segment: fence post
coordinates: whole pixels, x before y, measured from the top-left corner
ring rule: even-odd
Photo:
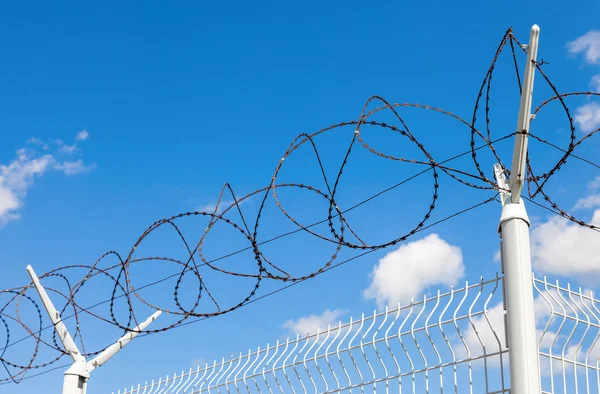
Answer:
[[[530,40],[527,50],[527,61],[521,98],[518,123],[509,186],[504,178],[503,169],[498,165],[494,166],[502,199],[502,213],[499,226],[499,232],[501,239],[501,252],[502,268],[504,273],[507,344],[509,352],[510,372],[510,385],[512,394],[537,394],[541,393],[537,340],[535,322],[529,230],[530,223],[522,200],[520,196],[526,174],[527,142],[531,113],[531,103],[539,34],[539,27],[535,25],[531,28]]]

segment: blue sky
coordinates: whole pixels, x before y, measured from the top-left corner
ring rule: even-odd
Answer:
[[[542,27],[539,56],[549,63],[544,68],[561,92],[599,89],[600,62],[598,36],[599,3],[585,0],[567,7],[559,1],[377,4],[338,1],[325,4],[279,2],[219,4],[145,2],[143,7],[132,2],[74,3],[51,7],[41,3],[4,4],[0,13],[0,45],[4,59],[0,66],[2,143],[0,147],[0,253],[3,263],[0,288],[10,288],[29,284],[24,266],[31,264],[39,274],[60,266],[92,263],[105,252],[113,249],[126,256],[141,233],[157,219],[213,205],[226,181],[241,195],[267,185],[280,158],[296,135],[357,118],[365,101],[374,93],[394,102],[414,102],[444,108],[469,120],[482,78],[507,27],[514,26],[516,36],[525,43],[533,22]],[[499,244],[496,229],[501,207],[495,202],[414,236],[415,257],[408,258],[395,248],[380,251],[232,313],[135,341],[121,354],[93,374],[89,389],[99,393],[110,391],[254,347],[293,332],[299,319],[312,315],[346,319],[403,297],[396,289],[409,289],[418,294],[494,275],[499,268],[494,259]],[[599,284],[583,278],[598,275],[597,235],[550,218],[545,211],[529,207],[534,226],[536,271],[567,278],[595,290]],[[425,176],[348,215],[348,220],[373,243],[407,231],[429,204],[432,177]],[[390,164],[358,151],[343,179],[339,203],[349,206],[421,170],[418,166]],[[590,222],[600,201],[593,183],[600,174],[595,168],[572,159],[549,185],[547,191],[568,211],[581,201],[577,214]],[[469,149],[469,130],[435,114],[407,109],[405,121],[436,159],[442,160]],[[331,246],[299,234],[273,243],[263,249],[274,260],[297,273],[312,269],[333,252]],[[496,137],[514,131],[519,97],[509,56],[504,56],[494,83],[492,131]],[[492,196],[491,192],[471,190],[442,175],[440,197],[432,222]],[[306,192],[282,190],[281,201],[303,223],[327,217],[327,205]],[[308,183],[323,188],[313,156],[305,148],[287,159],[280,181]],[[532,131],[564,147],[569,136],[559,106],[550,106],[533,122]],[[335,174],[354,131],[348,128],[325,135],[318,143],[329,175]],[[248,245],[238,235],[223,227],[210,234],[206,254],[215,257]],[[579,136],[599,121],[597,101],[578,97],[569,102],[579,122]],[[181,244],[167,233],[149,237],[139,254],[182,256]],[[0,386],[0,392],[23,393],[61,385],[62,370],[16,384]],[[262,220],[259,236],[263,240],[295,228],[271,204]],[[207,273],[215,290],[229,303],[250,285]],[[153,263],[131,270],[138,287],[173,272],[173,268]],[[93,346],[116,339],[119,333],[88,320],[87,342]],[[374,135],[374,145],[409,157],[417,151],[400,140]],[[439,247],[427,261],[451,259],[443,280],[435,273],[441,266],[424,267],[419,247],[431,248]],[[172,305],[173,281],[150,290],[148,298],[161,305]],[[568,234],[575,264],[564,264],[555,248],[557,234]],[[79,299],[87,306],[110,297],[111,287],[99,284]],[[555,151],[531,144],[540,169],[558,157]],[[577,154],[597,162],[598,142],[593,137]],[[534,104],[553,95],[538,77]],[[241,206],[252,222],[260,201],[257,196]],[[195,240],[207,224],[201,220],[184,225]],[[511,161],[512,141],[499,148],[505,162]],[[398,282],[374,285],[372,271]],[[251,254],[234,257],[230,265],[244,268]],[[279,283],[264,283],[258,294],[278,288]],[[473,165],[464,159],[456,167],[473,172]],[[378,261],[391,252],[390,265]],[[348,258],[356,252],[344,251],[340,258]],[[14,331],[15,339],[26,333]]]

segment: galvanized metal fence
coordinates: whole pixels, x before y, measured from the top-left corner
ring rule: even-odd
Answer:
[[[267,393],[434,393],[510,393],[510,382],[505,332],[505,314],[503,302],[503,278],[498,276],[492,280],[484,281],[421,299],[381,312],[377,312],[305,335],[287,339],[262,348],[205,365],[121,390],[117,394]],[[598,300],[588,293],[542,279],[534,278],[536,317],[539,341],[540,370],[543,393],[600,393],[600,313]]]
[[[373,314],[313,333],[288,339],[229,359],[163,378],[118,392],[123,394],[178,393],[293,393],[382,392],[391,393],[442,392],[477,392],[500,393],[507,392],[506,350],[503,335],[496,330],[498,317],[489,315],[489,303],[501,303],[502,278],[498,277],[490,281],[484,281],[418,300]]]
[[[535,301],[539,344],[539,354],[542,391],[546,393],[600,393],[600,345],[598,341],[600,334],[600,301],[596,299],[591,291],[584,291],[580,288],[573,290],[568,283],[565,288],[557,282],[549,283],[545,278],[542,280],[534,279],[534,288],[537,297]]]

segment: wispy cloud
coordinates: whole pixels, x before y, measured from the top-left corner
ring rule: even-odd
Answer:
[[[572,54],[583,54],[586,62],[590,64],[600,64],[600,30],[592,30],[585,34],[568,43],[567,48],[568,52]]]
[[[600,189],[600,176],[597,176],[597,177],[588,183],[588,187],[593,190],[595,190]]]
[[[78,151],[79,149],[78,143],[87,140],[89,137],[89,132],[85,130],[80,130],[77,134],[75,138],[75,142],[72,144],[67,144],[61,140],[57,140],[55,141],[56,143],[59,147],[62,153],[63,152],[68,153],[72,153]]]
[[[213,213],[217,207],[217,200],[212,200],[207,204],[195,207],[195,210],[201,212]],[[233,200],[222,199],[218,204],[217,214],[222,213],[226,209],[234,204]],[[238,205],[242,205],[250,200],[250,197],[241,201],[238,201]]]
[[[209,361],[202,357],[200,357],[192,360],[190,364],[190,368],[196,369],[196,368],[200,367],[201,369],[205,367]]]
[[[33,138],[29,138],[26,142],[26,144],[29,144],[41,147],[44,150],[49,150],[49,144],[36,137],[31,137]]]
[[[574,210],[589,209],[593,208],[600,207],[600,195],[592,195],[585,197],[578,200],[575,205],[573,209]]]
[[[24,205],[28,191],[33,185],[35,179],[51,171],[61,172],[67,175],[72,175],[91,170],[95,165],[86,165],[81,159],[74,161],[62,160],[57,156],[57,152],[47,152],[51,149],[51,145],[36,138],[31,138],[25,143],[37,146],[48,153],[42,154],[34,149],[22,148],[16,151],[16,157],[6,164],[0,164],[0,227],[5,226],[9,222],[20,219],[20,212]]]
[[[600,65],[600,30],[592,30],[567,44],[567,49],[570,54],[583,54],[585,63],[596,65]],[[600,103],[593,101],[589,102],[577,108],[575,111],[574,119],[578,126],[583,132],[588,133],[600,127]],[[593,76],[590,83],[591,88],[600,93],[600,74]]]
[[[90,171],[96,167],[95,164],[87,165],[84,163],[82,159],[75,161],[65,161],[56,163],[55,168],[56,170],[64,172],[67,175],[72,175],[84,172]]]
[[[89,138],[89,134],[87,130],[81,130],[76,136],[76,141],[84,141],[88,139]]]
[[[590,194],[577,200],[573,208],[574,211],[579,210],[591,209],[600,207],[600,193],[598,193],[598,189],[600,189],[600,176],[597,176],[591,181],[587,185],[590,190]]]
[[[591,81],[590,84],[591,87],[595,92],[600,93],[600,74],[593,76]]]
[[[339,319],[345,312],[340,309],[331,310],[327,309],[321,315],[315,315],[315,314],[286,321],[283,325],[283,328],[289,330],[291,334],[298,335],[305,335],[308,333],[313,334],[320,330],[322,331],[327,329],[328,325],[337,326]]]

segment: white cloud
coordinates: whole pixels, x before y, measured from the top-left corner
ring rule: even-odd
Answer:
[[[63,141],[59,140],[58,140],[56,141],[59,146],[60,146],[60,150],[63,152],[68,153],[72,153],[77,151],[78,149],[76,144],[71,145],[65,144]]]
[[[589,209],[593,208],[600,207],[600,194],[596,195],[592,195],[579,199],[576,203],[573,209],[574,210]]]
[[[32,137],[26,141],[26,144],[30,144],[40,146],[43,150],[47,150],[49,149],[49,145],[43,141],[35,137]]]
[[[590,132],[600,127],[600,103],[592,102],[579,107],[576,109],[574,119],[575,121],[583,132]]]
[[[61,151],[67,153],[71,153],[75,152],[79,150],[78,144],[79,142],[87,140],[89,138],[89,134],[87,130],[82,130],[76,135],[75,140],[75,142],[71,145],[67,144],[61,140],[59,139],[54,141],[56,142],[56,143],[59,147]]]
[[[88,139],[89,138],[89,134],[88,131],[84,130],[81,130],[76,136],[76,141],[83,141]]]
[[[595,190],[600,189],[600,176],[597,176],[596,178],[588,183],[588,188]]]
[[[600,233],[571,222],[561,217],[552,217],[546,222],[534,228],[531,233],[531,252],[534,269],[544,273],[561,275],[565,276],[592,277],[600,273]],[[600,225],[600,208],[593,212],[591,223],[595,225]]]
[[[42,155],[33,150],[23,148],[18,150],[14,159],[7,164],[0,164],[0,228],[12,221],[20,219],[20,210],[23,206],[28,191],[32,186],[36,177],[41,176],[50,171],[58,171],[68,175],[76,174],[85,171],[90,170],[94,166],[86,166],[82,160],[72,161],[66,161],[60,160],[52,153],[47,153]],[[31,138],[26,143],[40,146],[45,150],[49,146],[38,139]]]
[[[94,164],[90,165],[85,165],[83,161],[80,159],[76,161],[66,161],[55,164],[55,169],[63,172],[67,175],[72,175],[92,170],[95,166]]]
[[[578,54],[583,53],[585,59],[587,63],[592,64],[596,64],[600,63],[600,31],[593,30],[580,37],[568,43],[567,46],[569,53],[574,54]]]
[[[493,260],[494,262],[499,263],[501,260],[501,251],[499,250],[497,250],[494,255]]]
[[[345,312],[343,310],[337,309],[331,310],[327,309],[320,315],[312,315],[293,320],[288,320],[283,324],[283,328],[288,329],[290,333],[297,334],[302,336],[308,333],[315,334],[319,329],[322,331],[327,329],[328,325],[335,326],[337,327],[339,319]]]
[[[593,76],[590,84],[593,90],[596,92],[600,93],[600,74]]]
[[[394,306],[401,302],[407,302],[413,297],[418,297],[424,290],[430,286],[439,284],[449,286],[454,285],[464,274],[465,269],[460,248],[447,243],[436,234],[432,234],[422,239],[401,245],[400,247],[381,258],[370,275],[371,284],[364,292],[364,297],[368,299],[374,299],[380,308],[386,305]]]
[[[587,196],[579,199],[578,199],[574,205],[573,210],[578,210],[591,209],[595,208],[600,207],[600,194],[591,194]],[[600,187],[600,176],[598,176],[589,182],[587,186],[592,192],[596,192]]]
[[[567,44],[567,49],[570,54],[583,54],[586,62],[590,64],[600,64],[600,30],[593,30]],[[576,109],[574,119],[582,131],[586,133],[590,132],[600,127],[600,105],[596,102],[591,102]],[[595,92],[600,92],[600,74],[592,77],[590,85]]]

